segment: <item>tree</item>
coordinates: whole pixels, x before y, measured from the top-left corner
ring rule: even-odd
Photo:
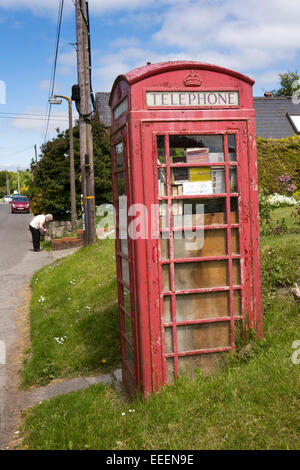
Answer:
[[[30,184],[32,180],[32,173],[28,170],[19,170],[19,176],[20,190],[21,194],[27,195],[27,191]],[[13,191],[18,189],[18,172],[8,172],[8,176],[10,183],[10,192],[12,193]],[[6,179],[7,171],[0,171],[0,198],[7,194]]]
[[[278,97],[282,96],[291,97],[296,90],[300,88],[299,77],[299,75],[297,71],[295,72],[288,72],[280,74],[279,73],[281,87],[277,90],[272,90],[273,96]]]
[[[33,175],[33,181],[29,189],[29,197],[31,201],[31,207],[34,214],[43,213],[52,213],[56,220],[70,220],[70,170],[68,152],[69,154],[69,131],[60,132],[57,128],[57,136],[52,141],[48,141],[41,149],[42,156],[38,163],[32,162],[31,167]],[[102,124],[98,121],[93,123],[94,155],[95,191],[96,205],[111,201],[112,195],[110,163],[110,154],[109,137],[108,133]],[[74,141],[74,154],[76,197],[77,214],[81,214],[81,182],[79,129],[77,124],[73,129]]]

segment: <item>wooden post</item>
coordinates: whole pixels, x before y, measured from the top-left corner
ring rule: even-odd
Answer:
[[[79,106],[80,112],[79,122],[80,138],[80,158],[83,200],[85,219],[84,242],[85,246],[95,242],[96,238],[95,196],[94,179],[93,145],[91,117],[91,94],[90,65],[88,27],[88,13],[87,2],[83,0],[76,0],[76,18],[77,40],[77,55],[78,77],[78,84],[80,88],[80,102]]]

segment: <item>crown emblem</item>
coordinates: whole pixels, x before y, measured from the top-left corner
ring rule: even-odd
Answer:
[[[191,86],[200,86],[202,85],[202,81],[198,75],[194,72],[191,72],[187,74],[184,79],[184,85],[188,87]]]

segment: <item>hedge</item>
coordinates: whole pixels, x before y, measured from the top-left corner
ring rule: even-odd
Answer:
[[[289,174],[293,182],[296,186],[296,190],[300,190],[300,136],[296,135],[290,137],[277,139],[268,139],[257,137],[258,171],[259,189],[263,191],[266,194],[281,193],[281,187],[278,178],[284,174]]]

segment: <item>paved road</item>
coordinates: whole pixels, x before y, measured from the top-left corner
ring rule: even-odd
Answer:
[[[9,399],[16,390],[11,390],[10,379],[8,372],[12,365],[7,361],[13,361],[9,353],[11,348],[19,333],[15,322],[17,314],[17,309],[22,306],[22,299],[18,294],[18,292],[30,278],[35,271],[59,257],[66,256],[70,250],[64,250],[61,252],[50,252],[46,251],[34,252],[32,247],[31,234],[28,228],[29,223],[33,216],[30,214],[10,214],[10,204],[0,203],[0,449],[5,448],[5,443],[10,435],[13,418],[7,410],[9,409],[7,405]]]
[[[10,204],[6,204],[0,203],[0,274],[4,273],[7,269],[12,268],[16,265],[19,264],[26,254],[32,247],[30,243],[31,235],[28,231],[28,227],[30,220],[34,217],[30,214],[10,214]]]

